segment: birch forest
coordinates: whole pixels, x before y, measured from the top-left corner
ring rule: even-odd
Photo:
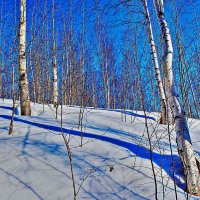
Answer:
[[[0,182],[13,191],[10,197],[4,189],[0,190],[0,199],[4,200],[11,199],[16,200],[31,199],[114,199],[134,200],[145,199],[188,199],[195,200],[200,198],[200,41],[200,1],[190,0],[85,0],[0,0],[0,157]],[[38,175],[40,165],[51,166],[52,173]],[[56,155],[55,162],[65,159],[64,163],[55,166],[48,160]],[[67,175],[66,181],[62,181],[63,191],[57,181]],[[62,175],[53,178],[53,174],[62,169]],[[37,162],[30,159],[41,160],[37,171],[34,167]],[[148,173],[136,167],[140,165],[149,169]],[[36,171],[32,178],[28,173],[33,167]],[[10,186],[9,179],[13,179],[17,182],[15,186]],[[41,151],[44,155],[39,153],[34,156],[30,153]],[[82,160],[86,163],[81,172]],[[47,185],[55,189],[46,190]],[[15,152],[14,159],[9,152]],[[25,190],[19,189],[21,183]],[[125,149],[128,153],[122,157]],[[44,168],[44,173],[51,169]],[[16,159],[21,161],[18,166]],[[102,185],[99,185],[105,175]],[[123,172],[124,178],[119,177]],[[38,176],[45,177],[38,180]],[[47,154],[43,151],[48,148]],[[63,155],[59,157],[62,149]],[[89,154],[87,159],[86,150]],[[92,152],[96,155],[94,159]],[[123,150],[111,149],[118,148]]]

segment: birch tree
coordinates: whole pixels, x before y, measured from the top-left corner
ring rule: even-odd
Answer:
[[[163,51],[164,53],[162,61],[164,73],[165,85],[166,96],[171,106],[175,122],[176,140],[177,140],[178,152],[182,162],[184,170],[187,187],[188,192],[194,195],[200,195],[200,172],[198,166],[198,162],[195,156],[193,148],[185,115],[175,94],[175,88],[173,80],[172,62],[173,60],[173,50],[172,41],[169,28],[165,17],[163,1],[161,0],[154,0],[156,10],[158,19],[160,26],[163,39]]]
[[[155,75],[157,87],[160,99],[161,105],[161,118],[160,123],[162,124],[166,124],[167,122],[167,108],[165,95],[160,72],[159,65],[156,48],[154,40],[152,28],[149,12],[147,2],[147,0],[143,0],[143,3],[145,11],[145,15],[146,19],[147,27],[148,34],[150,47],[152,59],[153,64],[154,68]]]
[[[55,9],[54,0],[52,2],[53,6],[52,11],[52,34],[53,50],[53,101],[54,107],[56,107],[57,109],[58,103],[58,81],[57,72],[56,57],[56,49],[55,36],[54,23]],[[57,111],[56,112],[57,114]]]
[[[28,81],[26,63],[26,0],[20,0],[20,15],[19,34],[19,87],[20,97],[21,115],[31,116],[31,111],[29,95],[28,86]]]

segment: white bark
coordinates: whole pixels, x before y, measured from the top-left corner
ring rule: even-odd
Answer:
[[[31,111],[29,95],[28,86],[27,72],[26,65],[26,0],[20,0],[20,15],[19,34],[19,83],[20,101],[21,111],[21,115],[31,115]]]
[[[175,122],[175,129],[177,137],[177,142],[178,150],[182,163],[183,163],[184,171],[186,179],[187,187],[188,192],[195,195],[200,195],[200,174],[197,163],[194,153],[191,140],[187,123],[185,116],[185,114],[181,108],[180,103],[179,103],[174,91],[174,87],[172,67],[173,53],[173,49],[172,42],[168,25],[166,19],[165,19],[163,3],[159,0],[154,0],[157,13],[158,21],[159,21],[164,42],[163,51],[164,51],[163,62],[163,66],[165,78],[165,88],[167,97],[171,106]]]
[[[54,12],[55,14],[54,0],[53,1],[52,16],[52,34],[53,50],[53,103],[56,108],[58,105],[58,89],[57,70],[56,55],[56,47],[55,38],[54,23]]]
[[[152,60],[154,68],[155,75],[157,87],[160,99],[161,105],[161,122],[162,124],[166,124],[167,120],[167,108],[165,95],[161,77],[160,72],[158,60],[156,48],[154,40],[152,28],[149,12],[147,2],[147,0],[143,0],[143,3],[145,10],[146,19],[148,32],[149,41],[151,52]]]
[[[105,59],[105,63],[106,75],[105,73],[106,80],[106,84],[105,82],[106,86],[106,105],[107,109],[110,109],[110,84],[109,77],[110,79],[108,67],[107,54],[107,49],[105,48],[106,55]]]
[[[82,0],[82,38],[81,53],[82,54],[81,57],[81,66],[80,64],[81,68],[81,106],[84,106],[84,90],[85,84],[84,86],[85,78],[84,74],[85,62],[85,7],[84,3],[85,4],[84,0]]]

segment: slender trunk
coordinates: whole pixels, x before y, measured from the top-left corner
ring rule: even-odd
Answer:
[[[109,76],[108,61],[107,54],[107,50],[105,50],[106,52],[106,59],[105,57],[106,61],[105,65],[106,73],[105,75],[106,79],[106,83],[105,81],[106,89],[106,108],[109,109],[110,109],[110,85]]]
[[[81,68],[81,106],[85,105],[84,104],[84,85],[85,79],[84,75],[85,61],[85,8],[84,4],[85,4],[84,0],[82,0],[82,38],[81,53],[81,66],[80,64]]]
[[[70,72],[69,65],[69,51],[68,42],[67,40],[66,55],[66,85],[65,90],[66,96],[65,94],[66,98],[65,96],[66,100],[66,104],[70,105],[70,87],[69,80],[70,80],[69,76]]]
[[[43,108],[43,112],[44,112],[45,98],[45,94],[46,90],[44,86],[42,89],[42,100]],[[45,81],[45,76],[44,65],[42,68],[42,83],[46,82]]]
[[[136,84],[138,89],[136,90],[137,94],[135,95],[137,95],[138,105],[138,110],[143,110],[143,107],[141,99],[141,87],[142,87],[140,79],[140,68],[138,60],[138,51],[137,40],[137,36],[136,27],[134,30],[133,48],[134,50],[134,62],[136,73]]]
[[[62,101],[63,103],[61,104],[66,105],[67,103],[67,95],[66,97],[67,91],[67,84],[68,70],[68,66],[67,53],[68,45],[66,29],[66,20],[64,16],[64,14],[62,15],[63,21],[63,39],[64,47],[62,53]]]
[[[19,83],[20,101],[21,111],[21,115],[25,115],[29,116],[31,115],[31,111],[29,95],[28,86],[28,81],[26,63],[26,0],[21,0],[20,3],[20,15],[19,34]]]
[[[32,90],[33,94],[33,99],[35,105],[36,102],[36,90],[35,81],[35,77],[33,69],[32,58],[32,48],[31,47],[33,46],[30,46],[30,59],[29,57],[30,61],[30,68],[32,75],[32,86],[33,92]]]
[[[56,46],[55,37],[54,22],[55,9],[54,0],[51,2],[53,3],[52,14],[52,34],[53,50],[53,103],[54,107],[56,107],[57,109],[58,103],[58,83],[57,70],[56,55]]]
[[[152,60],[154,68],[155,75],[157,87],[160,99],[161,107],[161,118],[160,123],[162,124],[166,124],[167,122],[167,111],[166,100],[165,96],[164,89],[162,82],[159,66],[157,54],[156,48],[153,35],[152,27],[150,19],[150,17],[148,9],[147,0],[143,0],[143,3],[145,10],[146,19],[148,32],[149,41],[151,52]]]
[[[50,75],[49,59],[49,53],[48,49],[49,45],[49,41],[48,26],[48,21],[46,22],[45,35],[45,41],[46,39],[45,46],[45,54],[46,58],[45,59],[46,75],[46,81],[47,89],[45,99],[47,104],[51,102],[51,90]],[[45,11],[46,9],[46,0],[45,2]]]
[[[93,103],[92,104],[95,109],[97,106],[96,100],[95,87],[95,76],[93,72],[92,77],[92,101]]]
[[[12,69],[12,93],[13,107],[11,120],[9,128],[9,130],[8,134],[11,135],[13,132],[13,125],[15,110],[15,75],[13,58],[12,57],[13,51],[11,50],[13,50],[11,47],[10,57]]]
[[[151,86],[153,95],[154,105],[153,105],[155,113],[157,111],[156,98],[156,96],[154,86],[154,82],[152,76],[151,70],[150,67],[147,66],[149,71]],[[161,119],[162,117],[161,121],[163,122],[162,113],[161,115]],[[161,107],[162,109],[162,106]]]
[[[114,70],[113,68],[112,75],[112,109],[116,109],[116,105],[115,92],[115,75]]]
[[[173,49],[171,37],[169,29],[164,13],[164,6],[162,1],[158,0],[154,0],[157,13],[158,20],[160,24],[161,31],[164,42],[163,50],[164,54],[163,59],[163,66],[165,78],[165,85],[166,95],[168,99],[171,106],[175,122],[175,129],[177,136],[177,140],[178,152],[180,156],[184,169],[188,192],[195,195],[200,195],[200,173],[198,167],[196,158],[193,149],[191,140],[187,123],[184,112],[181,108],[180,104],[175,94],[174,88],[173,75],[172,67],[173,53]]]
[[[68,44],[69,42],[69,48],[67,48],[68,52],[67,50],[67,62],[68,76],[67,74],[68,78],[68,86],[69,90],[68,99],[69,105],[72,105],[73,96],[72,91],[73,93],[73,82],[72,84],[73,80],[73,74],[72,63],[73,49],[72,47],[73,43],[72,45],[73,29],[73,14],[72,10],[73,12],[72,5],[72,0],[69,0],[69,39]]]

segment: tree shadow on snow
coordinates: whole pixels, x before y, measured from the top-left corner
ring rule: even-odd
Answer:
[[[149,119],[155,121],[157,120],[154,118],[154,117],[142,115],[134,112],[133,111],[123,110],[124,109],[119,110],[115,109],[111,109],[97,108],[88,108],[91,109],[100,110],[109,111],[116,112],[128,115],[135,117],[143,118],[146,119],[144,118]]]
[[[8,177],[11,177],[17,181],[25,187],[34,194],[37,198],[37,199],[42,200],[44,200],[44,198],[42,198],[38,192],[27,183],[18,177],[11,173],[7,171],[0,167],[0,171],[4,172]]]
[[[146,119],[144,118],[149,119],[155,121],[157,120],[154,118],[154,117],[142,115],[131,111],[123,110],[117,110],[111,109],[107,111],[112,111],[121,113],[132,116],[142,118]]]
[[[141,158],[148,159],[149,161],[150,157],[150,150],[142,146],[121,140],[113,138],[107,136],[97,135],[91,133],[83,132],[85,133],[80,132],[80,131],[67,129],[54,126],[37,123],[15,117],[14,120],[20,122],[34,126],[52,131],[58,132],[60,133],[62,132],[66,134],[69,134],[77,136],[82,136],[84,137],[96,139],[110,143],[126,149],[128,150],[137,156]],[[174,165],[172,163],[172,156],[170,155],[166,155],[160,154],[156,152],[152,152],[152,159],[155,164],[163,169],[168,175],[172,180],[174,180],[177,186],[182,189],[185,190],[186,186],[185,183],[181,182],[180,179],[184,180],[183,179],[183,173],[181,161],[177,155],[173,155]],[[10,120],[11,118],[10,116],[6,115],[0,115],[2,118]]]

